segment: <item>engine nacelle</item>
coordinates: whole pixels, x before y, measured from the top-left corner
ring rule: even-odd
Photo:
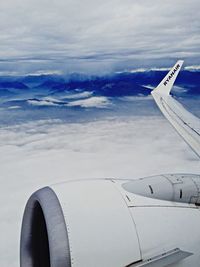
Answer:
[[[199,229],[200,219],[199,201],[200,175],[162,175],[136,180],[98,179],[94,180],[81,180],[58,184],[38,190],[30,198],[27,203],[24,214],[21,233],[20,256],[20,267],[94,267],[165,266],[172,264],[176,266],[198,266],[200,261],[200,233]]]
[[[147,197],[163,200],[171,201],[176,202],[189,203],[197,205],[200,205],[200,179],[199,175],[185,174],[168,174],[166,175],[162,175],[144,178],[136,180],[129,181],[122,185],[124,189],[135,194],[138,194]]]

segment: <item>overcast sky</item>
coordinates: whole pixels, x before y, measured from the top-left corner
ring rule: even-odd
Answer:
[[[200,29],[200,0],[162,0],[47,0],[8,0],[0,2],[0,72],[12,73],[53,72],[60,73],[75,72],[100,73],[140,67],[165,67],[173,64],[176,59],[181,58],[186,60],[186,65],[200,65],[199,58],[200,39],[199,35]]]

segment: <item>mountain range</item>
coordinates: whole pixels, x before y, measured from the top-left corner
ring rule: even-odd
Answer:
[[[19,90],[28,92],[33,90],[39,93],[44,91],[48,91],[48,95],[55,95],[61,92],[82,91],[89,91],[98,96],[116,97],[138,95],[148,95],[150,91],[146,89],[155,87],[167,73],[167,71],[152,71],[136,72],[126,72],[116,73],[100,77],[73,73],[73,74],[64,76],[60,75],[38,75],[16,76],[18,77],[10,76],[0,77],[0,95],[6,94],[10,94]],[[176,90],[173,92],[179,95],[200,95],[200,71],[193,71],[185,70],[181,72],[176,81]]]

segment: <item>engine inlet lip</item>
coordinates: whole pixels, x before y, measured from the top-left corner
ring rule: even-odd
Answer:
[[[20,267],[41,267],[34,263],[34,254],[31,250],[32,234],[32,224],[34,217],[34,210],[37,205],[39,205],[42,211],[45,221],[48,238],[49,251],[50,263],[50,267],[71,267],[71,261],[69,243],[68,234],[66,226],[65,220],[61,206],[56,194],[50,187],[45,187],[32,194],[27,203],[24,212],[22,223],[20,243]]]

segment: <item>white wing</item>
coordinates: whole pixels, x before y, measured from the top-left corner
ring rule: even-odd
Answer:
[[[178,102],[170,95],[170,92],[183,63],[183,61],[179,60],[155,89],[152,91],[152,95],[158,106],[164,115],[174,127],[177,131],[193,150],[200,158],[200,119],[195,116],[189,112]]]

